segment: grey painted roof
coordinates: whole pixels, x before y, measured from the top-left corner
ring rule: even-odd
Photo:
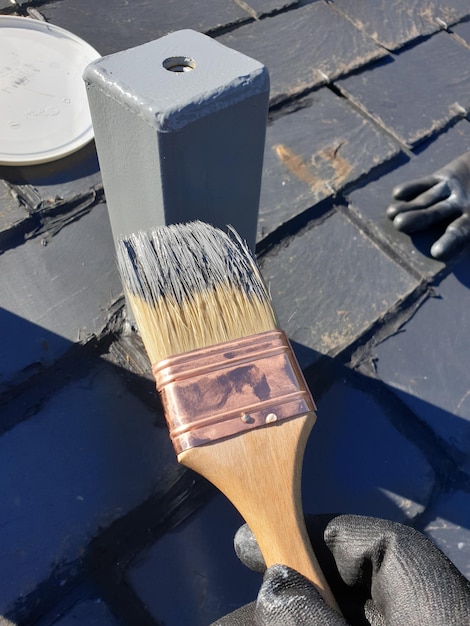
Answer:
[[[320,410],[306,452],[303,489],[306,512],[355,512],[404,521],[429,534],[470,579],[470,394],[468,385],[470,278],[468,248],[444,265],[428,255],[435,232],[410,238],[394,230],[384,214],[394,185],[433,171],[470,147],[470,7],[467,1],[279,0],[122,1],[0,1],[0,13],[39,17],[76,33],[104,54],[129,49],[185,27],[200,31],[268,66],[272,82],[257,237],[258,258],[283,327],[289,334]],[[92,144],[75,154],[41,167],[0,167],[0,279],[2,336],[0,342],[0,563],[0,614],[18,624],[168,624],[205,624],[255,597],[260,578],[242,567],[232,552],[232,537],[241,520],[229,504],[203,480],[177,464],[140,339],[128,326],[98,161]]]

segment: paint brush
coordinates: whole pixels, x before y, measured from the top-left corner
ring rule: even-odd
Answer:
[[[268,567],[277,563],[287,565],[307,577],[319,590],[328,604],[339,610],[317,562],[309,541],[302,512],[300,479],[305,446],[315,419],[315,406],[285,333],[279,329],[269,294],[254,259],[246,246],[233,230],[230,235],[202,221],[161,227],[132,235],[118,242],[118,261],[124,287],[152,367],[178,461],[202,475],[228,497],[248,524],[256,539]]]

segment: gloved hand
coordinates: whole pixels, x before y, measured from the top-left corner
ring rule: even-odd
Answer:
[[[340,616],[326,605],[314,587],[301,575],[285,566],[275,565],[266,570],[257,601],[238,610],[217,621],[213,626],[350,626],[468,626],[470,622],[470,584],[440,550],[425,536],[412,528],[381,519],[351,515],[343,515],[338,517],[312,516],[306,518],[310,538],[320,564],[344,615]],[[264,562],[253,536],[245,524],[238,532],[235,539],[235,549],[244,564],[258,571],[265,570]]]
[[[467,152],[430,176],[425,177],[396,186],[392,193],[395,200],[387,209],[387,215],[392,221],[397,230],[407,233],[419,231],[447,219],[455,218],[448,226],[445,232],[431,247],[431,255],[438,259],[447,257],[470,240],[470,152]]]

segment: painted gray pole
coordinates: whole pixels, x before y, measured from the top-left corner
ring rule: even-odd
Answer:
[[[102,58],[88,66],[84,73],[100,165],[114,239],[159,225],[200,219],[225,229],[227,224],[233,225],[253,250],[255,245],[269,92],[269,76],[266,68],[260,63],[193,30],[182,30],[141,46]]]

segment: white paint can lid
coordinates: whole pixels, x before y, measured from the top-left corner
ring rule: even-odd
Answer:
[[[85,66],[101,56],[94,48],[75,35],[57,26],[34,19],[14,16],[0,16],[0,165],[29,165],[53,161],[76,151],[93,139],[93,130],[85,87],[82,77]]]

